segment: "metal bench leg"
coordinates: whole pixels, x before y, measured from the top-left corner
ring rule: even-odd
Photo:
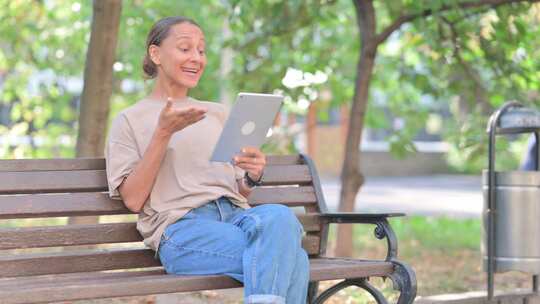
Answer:
[[[307,303],[309,304],[314,303],[315,300],[317,296],[319,284],[319,282],[310,282],[308,288]]]
[[[415,272],[407,265],[399,261],[394,260],[390,261],[394,264],[394,272],[388,276],[392,279],[394,289],[400,291],[400,295],[398,299],[397,304],[412,304],[416,296],[417,289]]]
[[[417,289],[416,276],[414,271],[408,265],[397,260],[398,249],[397,238],[393,230],[387,220],[376,222],[375,235],[378,239],[387,239],[388,250],[386,260],[390,262],[394,265],[394,272],[388,276],[392,280],[394,289],[400,291],[400,295],[396,304],[412,304],[416,296]]]
[[[336,293],[342,289],[352,286],[356,286],[365,290],[369,293],[374,297],[378,304],[386,304],[388,303],[382,293],[366,281],[368,280],[361,278],[363,279],[348,279],[341,282],[333,286],[321,293],[319,297],[312,302],[312,304],[321,304],[325,302],[329,298]]]

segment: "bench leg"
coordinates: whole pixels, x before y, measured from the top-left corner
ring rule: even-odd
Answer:
[[[416,278],[415,272],[406,264],[396,260],[391,261],[394,265],[394,272],[388,276],[392,280],[394,289],[400,291],[400,295],[398,299],[397,304],[412,304],[416,296],[417,289]]]
[[[375,235],[378,239],[387,239],[387,246],[388,250],[386,260],[394,264],[394,272],[388,276],[392,280],[394,289],[400,291],[400,295],[396,304],[412,304],[415,298],[417,290],[417,286],[415,273],[411,267],[397,260],[398,248],[396,235],[386,219],[376,222]]]
[[[310,282],[308,288],[307,303],[309,304],[313,303],[317,296],[319,284],[319,282]]]
[[[378,304],[386,304],[388,303],[385,298],[383,294],[378,290],[368,283],[366,279],[362,278],[363,279],[348,279],[341,282],[333,286],[321,293],[321,295],[314,300],[311,304],[321,304],[325,302],[329,298],[336,293],[342,289],[352,286],[356,286],[365,290],[369,293],[374,297]]]
[[[394,272],[388,276],[392,280],[394,289],[399,291],[400,295],[397,301],[397,304],[412,304],[416,296],[417,289],[415,273],[409,266],[399,261],[391,261],[394,265]],[[352,286],[356,286],[365,290],[374,297],[378,304],[387,304],[387,301],[382,293],[370,284],[369,284],[365,278],[359,279],[347,279],[331,287],[323,292],[316,298],[315,298],[317,290],[316,287],[314,293],[312,290],[313,286],[318,287],[318,282],[311,282],[308,292],[308,300],[310,304],[322,304],[332,296],[342,289]]]

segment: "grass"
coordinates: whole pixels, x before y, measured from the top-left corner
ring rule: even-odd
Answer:
[[[406,218],[394,218],[389,221],[400,242],[410,243],[428,250],[434,250],[438,249],[451,250],[469,249],[474,250],[479,248],[481,231],[481,224],[480,220],[474,219],[464,219],[438,218],[414,216]],[[367,237],[372,235],[373,227],[366,225],[355,225],[354,230],[355,240],[358,245],[367,244],[373,241],[372,238]]]

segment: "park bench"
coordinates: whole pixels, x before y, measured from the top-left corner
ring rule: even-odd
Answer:
[[[133,218],[131,222],[114,222],[94,224],[25,226],[0,228],[0,303],[39,303],[59,301],[183,292],[242,287],[237,281],[222,275],[200,276],[183,276],[166,274],[158,259],[154,259],[152,249],[145,248]],[[248,200],[252,206],[268,203],[279,203],[292,207],[304,227],[303,245],[310,257],[310,271],[309,303],[321,303],[341,289],[350,286],[357,286],[366,290],[380,303],[386,303],[384,296],[367,281],[371,277],[391,278],[395,289],[400,290],[399,304],[413,303],[416,293],[416,278],[411,268],[397,260],[397,240],[386,218],[402,214],[351,214],[328,213],[313,162],[304,155],[287,156],[269,156],[262,187],[256,188]],[[104,158],[81,158],[76,159],[50,159],[0,160],[0,223],[6,219],[45,218],[76,216],[133,214],[118,200],[108,198]],[[386,238],[388,250],[385,260],[367,260],[325,257],[326,248],[330,223],[362,223],[375,225],[375,236],[379,239]],[[338,284],[318,294],[318,281],[341,280]]]

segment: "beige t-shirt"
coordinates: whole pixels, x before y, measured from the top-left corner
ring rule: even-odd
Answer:
[[[144,239],[144,243],[155,251],[156,258],[161,237],[167,226],[177,221],[190,210],[222,196],[229,197],[233,203],[245,209],[250,208],[245,197],[240,194],[236,179],[241,179],[245,171],[228,163],[209,162],[211,154],[219,137],[229,110],[222,103],[202,102],[189,97],[174,103],[174,107],[186,107],[190,105],[197,105],[209,109],[204,119],[177,132],[172,135],[149,197],[138,216],[137,229]],[[121,199],[118,188],[124,179],[142,158],[151,140],[165,102],[160,100],[144,99],[121,111],[112,123],[105,149],[106,167],[110,198]]]

